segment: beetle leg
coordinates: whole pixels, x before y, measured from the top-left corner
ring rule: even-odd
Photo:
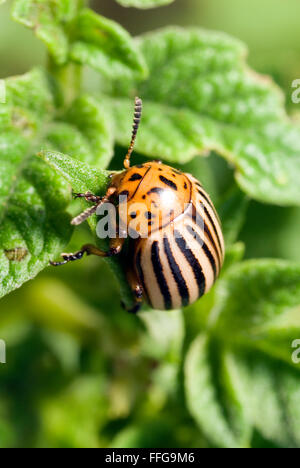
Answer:
[[[125,240],[124,238],[120,238],[116,237],[118,238],[110,239],[109,251],[104,251],[95,246],[91,244],[87,244],[82,247],[78,252],[74,253],[64,253],[61,255],[64,261],[60,262],[50,262],[52,266],[61,266],[66,264],[70,262],[76,261],[82,259],[84,254],[88,255],[93,255],[101,257],[111,257],[119,254],[121,251],[124,244]]]
[[[116,255],[120,253],[123,247],[125,240],[125,238],[121,238],[117,237],[110,240],[109,248],[110,247],[109,251],[113,254],[110,255]]]
[[[86,201],[94,203],[99,203],[102,199],[102,197],[98,196],[95,195],[90,192],[85,192],[87,193],[73,193],[75,199],[80,198],[85,198]]]
[[[137,313],[141,307],[143,300],[143,288],[138,279],[135,273],[132,268],[128,267],[126,274],[129,285],[134,295],[135,300],[135,304],[132,309],[127,309],[122,303],[122,305],[128,312],[133,313]]]
[[[67,254],[65,253],[60,256],[63,258],[63,261],[59,262],[55,262],[51,261],[50,264],[51,265],[56,267],[58,266],[62,266],[72,261],[81,260],[85,252],[82,250],[81,250],[76,253],[72,254],[73,253]]]
[[[49,262],[53,266],[61,266],[71,262],[79,260],[83,258],[84,254],[88,255],[95,255],[101,257],[111,257],[120,253],[123,243],[119,244],[116,244],[117,239],[112,239],[110,247],[108,251],[104,251],[95,246],[91,244],[84,245],[78,252],[74,253],[64,253],[61,255],[64,261],[58,262]]]
[[[81,224],[93,214],[96,213],[97,210],[99,206],[105,203],[109,203],[110,201],[110,197],[116,192],[116,188],[114,187],[109,187],[106,193],[103,197],[99,197],[92,194],[88,192],[85,194],[79,194],[81,193],[76,194],[76,198],[84,198],[88,201],[95,203],[95,205],[89,208],[82,213],[75,217],[71,222],[71,224],[76,226]]]

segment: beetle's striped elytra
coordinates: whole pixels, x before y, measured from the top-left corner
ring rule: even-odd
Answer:
[[[134,226],[138,234],[128,242],[127,278],[135,297],[136,305],[133,310],[137,311],[144,298],[153,308],[164,310],[179,308],[190,304],[210,290],[221,270],[224,257],[224,242],[219,218],[212,202],[200,182],[191,175],[182,172],[158,161],[153,161],[130,167],[130,160],[141,118],[142,101],[136,97],[132,137],[129,149],[124,161],[125,170],[114,175],[105,196],[101,198],[89,193],[75,195],[95,204],[73,220],[73,224],[77,225],[81,223],[97,210],[99,206],[108,201],[117,206],[119,225],[125,226],[128,231]],[[58,266],[81,258],[85,254],[105,257],[120,254],[126,238],[118,235],[110,241],[110,249],[106,252],[88,244],[75,254],[62,254],[64,261],[51,264]],[[122,205],[126,200],[126,210]]]

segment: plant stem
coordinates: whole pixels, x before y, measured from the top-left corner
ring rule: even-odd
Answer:
[[[82,67],[79,65],[71,63],[61,66],[56,64],[49,55],[48,62],[48,70],[50,74],[54,77],[56,81],[59,85],[59,107],[65,107],[71,104],[74,100],[79,95],[81,91],[82,75]]]

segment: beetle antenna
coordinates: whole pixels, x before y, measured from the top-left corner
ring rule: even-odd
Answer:
[[[99,204],[98,204],[89,208],[73,219],[71,222],[72,225],[77,226],[81,224],[87,219],[91,216],[97,211]]]
[[[73,219],[71,222],[72,225],[77,226],[81,224],[91,216],[97,212],[98,207],[105,203],[109,203],[110,201],[110,197],[117,191],[116,187],[110,186],[109,186],[106,193],[104,197],[98,197],[94,195],[90,194],[89,192],[84,195],[85,194],[77,194],[77,197],[81,195],[85,196],[87,200],[93,198],[97,199],[98,198],[98,200],[95,205],[86,209],[86,210]]]
[[[142,100],[136,96],[135,100],[134,117],[133,124],[132,137],[128,152],[124,160],[124,165],[125,169],[129,169],[130,165],[130,158],[133,151],[134,146],[137,134],[137,133],[141,119],[142,111]]]

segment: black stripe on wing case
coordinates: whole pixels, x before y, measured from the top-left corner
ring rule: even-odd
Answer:
[[[190,265],[192,269],[199,288],[199,297],[203,295],[205,291],[206,284],[205,277],[199,262],[191,250],[188,246],[186,241],[183,237],[180,232],[174,230],[175,241],[179,248]]]
[[[142,286],[145,293],[149,301],[150,302],[151,302],[150,299],[146,286],[144,276],[144,272],[142,268],[141,261],[141,250],[139,250],[139,251],[136,258],[136,265],[140,280],[141,280]]]
[[[168,239],[165,235],[164,240],[164,248],[172,274],[176,282],[178,289],[180,295],[182,300],[182,306],[188,305],[190,300],[189,291],[186,282],[176,261],[172,252],[170,244]]]
[[[189,214],[192,218],[195,224],[201,228],[202,230],[204,225],[204,231],[210,241],[218,259],[219,267],[220,268],[222,263],[219,251],[212,236],[207,224],[204,220],[202,216],[200,214],[196,209],[194,205],[192,206],[192,210],[191,214],[189,211]],[[197,223],[197,220],[199,220],[200,224]]]
[[[222,245],[220,239],[219,235],[216,228],[215,224],[208,211],[205,205],[203,204],[204,209],[205,213],[209,220],[212,226],[215,233],[216,237],[217,238],[219,247],[221,252],[223,253]]]
[[[188,231],[195,239],[199,244],[205,253],[212,267],[214,275],[214,279],[216,279],[217,272],[216,271],[216,263],[214,258],[208,247],[204,241],[195,230],[195,229],[192,228],[192,226],[186,226],[186,227]]]
[[[159,246],[158,241],[154,241],[151,248],[151,258],[154,271],[160,290],[163,296],[166,310],[171,309],[172,305],[171,295],[163,270],[160,258]]]
[[[197,191],[198,190],[199,195],[203,197],[206,201],[213,211],[218,221],[219,223],[220,221],[220,220],[215,208],[213,204],[209,198],[208,196],[203,189],[199,189],[198,187]]]

